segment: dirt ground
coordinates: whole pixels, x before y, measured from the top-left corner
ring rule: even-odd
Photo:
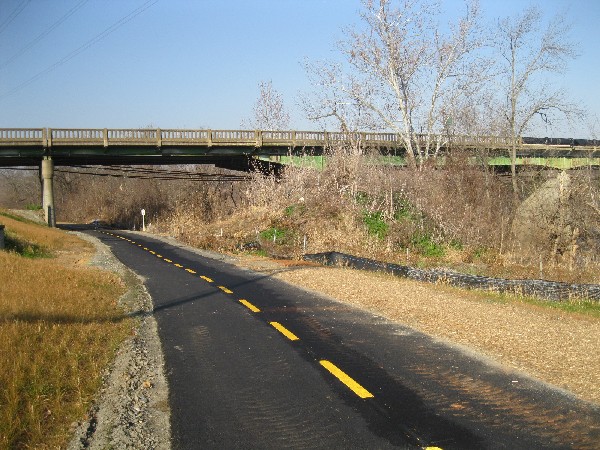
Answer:
[[[600,405],[600,319],[580,314],[518,302],[504,302],[483,293],[418,282],[386,275],[341,268],[321,267],[299,263],[269,261],[263,258],[236,256],[239,265],[267,273],[285,281],[357,306],[442,339],[469,347],[509,368],[520,371],[557,387],[570,391],[581,398]]]

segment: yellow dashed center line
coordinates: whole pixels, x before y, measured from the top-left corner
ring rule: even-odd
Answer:
[[[361,398],[370,398],[375,397],[371,393],[364,388],[358,383],[335,365],[329,361],[325,360],[321,360],[320,364],[343,383],[357,395]]]
[[[284,326],[277,322],[270,322],[271,325],[286,337],[290,340],[293,341],[299,340],[299,338],[293,333],[286,328]]]
[[[241,303],[253,312],[260,312],[260,309],[248,301],[244,299],[240,299],[239,302]]]
[[[358,396],[363,399],[375,397],[371,393],[331,362],[326,360],[322,360],[318,362],[322,366],[343,383]],[[301,340],[300,338],[278,322],[269,322],[269,324],[291,341]],[[245,299],[240,299],[239,302],[253,312],[260,312],[260,309]],[[165,262],[169,263],[173,263],[173,261],[158,254],[154,251],[142,246],[142,244],[137,244],[138,247],[143,247],[144,250],[148,251],[159,258],[163,258]],[[224,293],[233,294],[233,291],[224,286],[218,286]],[[135,245],[135,241],[109,233],[105,233],[127,241]],[[210,283],[214,281],[210,278],[201,274],[200,278]],[[425,447],[424,450],[443,450],[438,447]],[[188,268],[184,269],[191,274],[197,274],[193,269]],[[174,263],[176,267],[182,268],[182,265]]]

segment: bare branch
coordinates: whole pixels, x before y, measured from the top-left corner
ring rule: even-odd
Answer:
[[[267,82],[261,81],[259,84],[259,96],[253,108],[254,117],[248,121],[241,124],[242,127],[247,128],[263,130],[284,130],[289,128],[289,124],[290,118],[288,113],[284,106],[283,99],[280,93],[273,88],[271,80]]]

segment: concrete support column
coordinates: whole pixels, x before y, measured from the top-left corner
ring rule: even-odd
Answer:
[[[56,224],[53,189],[53,183],[54,165],[52,159],[49,157],[44,157],[41,164],[42,192],[42,205],[46,222],[50,227],[54,227]]]

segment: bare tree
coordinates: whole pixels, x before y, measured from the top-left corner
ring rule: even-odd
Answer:
[[[334,118],[339,121],[343,130],[356,127],[392,131],[398,134],[406,150],[409,166],[416,167],[430,157],[436,156],[443,143],[444,131],[453,120],[453,105],[458,97],[466,95],[475,88],[469,85],[469,76],[483,73],[471,69],[470,65],[477,60],[466,58],[479,47],[478,30],[478,5],[475,0],[467,4],[464,16],[455,23],[448,24],[447,32],[435,21],[441,14],[435,4],[424,0],[402,0],[397,8],[392,0],[364,0],[361,16],[363,28],[347,30],[345,40],[339,46],[349,65],[349,71],[335,64],[310,68],[321,99],[311,104],[306,100],[308,116],[314,120]]]
[[[259,84],[259,96],[253,108],[253,118],[247,121],[243,121],[241,127],[261,130],[285,130],[289,128],[290,117],[284,105],[283,99],[280,93],[273,88],[271,81],[261,81]]]
[[[563,73],[566,68],[568,60],[574,59],[576,55],[573,44],[568,41],[570,26],[562,16],[556,16],[544,27],[541,11],[536,7],[531,7],[514,17],[508,17],[500,21],[494,43],[500,57],[498,61],[500,86],[498,91],[505,95],[504,114],[507,132],[512,142],[510,153],[513,190],[516,197],[518,188],[516,177],[516,155],[519,137],[531,127],[534,118],[539,117],[544,123],[549,123],[560,115],[570,120],[580,118],[583,112],[568,99],[565,91],[552,85],[549,80],[550,75]]]

